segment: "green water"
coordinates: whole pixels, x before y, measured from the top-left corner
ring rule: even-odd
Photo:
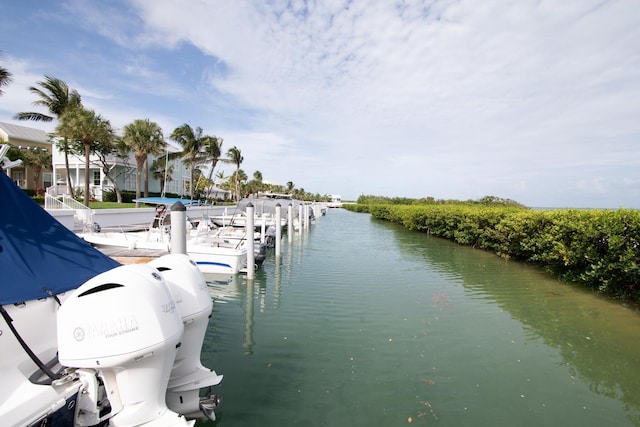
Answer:
[[[306,232],[294,235],[291,244],[284,236],[281,260],[270,256],[251,284],[242,275],[234,278],[208,276],[215,307],[203,350],[202,362],[226,376],[217,391],[224,396],[215,422],[199,422],[197,426],[401,426],[410,425],[473,426],[609,426],[640,425],[640,314],[554,280],[539,270],[485,253],[371,219],[369,215],[332,209]]]

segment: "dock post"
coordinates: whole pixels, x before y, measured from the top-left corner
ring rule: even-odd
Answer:
[[[246,235],[247,243],[246,241],[247,251],[247,280],[253,280],[255,271],[254,236],[254,206],[250,201],[246,208]]]
[[[263,243],[265,242],[266,236],[266,227],[267,217],[266,213],[263,212],[261,215],[261,221],[262,221],[261,225],[261,229],[260,242]]]
[[[281,206],[278,202],[275,207],[275,225],[276,229],[275,242],[275,254],[278,258],[281,254],[281,236],[282,232],[281,215]]]
[[[304,220],[303,211],[303,204],[300,204],[299,207],[299,232],[303,232],[302,231],[304,225],[303,218]]]
[[[186,208],[179,200],[171,206],[171,243],[170,252],[177,254],[187,254],[186,245]]]
[[[293,207],[291,203],[289,203],[288,210],[287,227],[288,241],[291,242],[293,238],[292,233],[293,235]]]

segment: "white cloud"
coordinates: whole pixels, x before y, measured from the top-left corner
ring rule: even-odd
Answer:
[[[114,122],[125,123],[139,117],[150,117],[168,130],[187,121],[225,139],[245,152],[245,171],[260,170],[272,180],[309,182],[303,186],[319,192],[339,193],[348,198],[362,193],[375,194],[469,198],[489,194],[520,199],[567,198],[578,193],[586,205],[590,194],[603,202],[592,180],[600,176],[614,204],[636,203],[628,186],[620,185],[624,175],[635,183],[640,107],[640,3],[633,0],[606,1],[588,0],[558,2],[486,0],[481,6],[471,0],[393,1],[237,1],[202,0],[185,3],[169,0],[136,0],[100,7],[88,0],[68,2],[69,22],[85,23],[82,30],[95,32],[109,41],[97,51],[85,47],[85,55],[96,64],[95,78],[73,77],[84,96]]]
[[[15,57],[2,54],[3,65],[12,75],[12,80],[9,85],[3,88],[4,93],[0,98],[0,112],[3,116],[0,120],[9,123],[36,128],[49,132],[53,130],[53,123],[19,121],[14,119],[14,115],[20,112],[36,111],[45,114],[49,113],[45,110],[32,104],[37,98],[29,91],[29,87],[36,85],[36,81],[42,80],[43,76],[32,71],[34,67],[33,64],[29,64],[25,61]]]

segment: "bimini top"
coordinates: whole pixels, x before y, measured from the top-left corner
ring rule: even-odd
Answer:
[[[134,202],[136,202],[154,205],[166,205],[170,207],[175,203],[179,201],[185,206],[196,206],[200,203],[196,200],[193,200],[177,198],[157,197],[145,197],[141,198],[133,199]]]
[[[45,297],[74,289],[96,275],[120,265],[116,261],[99,252],[60,223],[15,185],[7,175],[0,171],[0,305],[16,303]]]

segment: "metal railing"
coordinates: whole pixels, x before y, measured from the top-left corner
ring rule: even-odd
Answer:
[[[73,198],[70,195],[64,194],[62,196],[62,201],[65,205],[71,207],[69,208],[74,209],[89,210],[89,208],[84,205]]]
[[[65,194],[57,196],[53,196],[45,192],[45,209],[63,209],[86,210],[90,209],[84,205],[68,195]]]
[[[93,219],[92,210],[77,201],[70,196],[65,194],[55,197],[45,192],[45,210],[67,209],[74,210],[74,221],[76,225],[85,228],[93,225]]]
[[[69,207],[65,206],[62,200],[47,193],[45,193],[44,196],[45,208],[46,210],[67,209],[72,209]]]

